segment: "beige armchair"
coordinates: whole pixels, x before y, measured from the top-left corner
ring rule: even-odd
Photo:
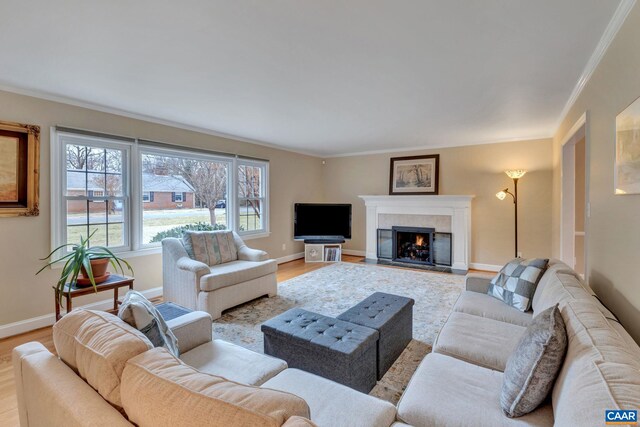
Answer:
[[[162,241],[163,263],[163,299],[194,310],[206,311],[215,319],[221,317],[222,311],[240,304],[265,295],[271,297],[277,295],[277,282],[276,278],[277,264],[275,260],[269,258],[267,252],[249,248],[234,231],[233,238],[237,251],[237,260],[211,266],[190,258],[181,239],[167,238]]]

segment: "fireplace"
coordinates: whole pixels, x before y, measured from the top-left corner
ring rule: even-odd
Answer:
[[[398,227],[394,226],[392,229],[392,261],[420,264],[425,265],[434,265],[434,236],[435,228],[413,227]]]

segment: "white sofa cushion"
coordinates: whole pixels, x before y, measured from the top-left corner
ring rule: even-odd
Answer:
[[[525,327],[531,323],[533,313],[520,311],[489,295],[472,291],[463,291],[457,301],[453,308],[453,312],[460,312],[468,314],[492,319]]]
[[[481,366],[500,371],[504,371],[508,358],[516,347],[526,328],[522,326],[459,312],[452,312],[436,340],[433,347],[434,352],[447,355]]]
[[[536,410],[520,418],[512,419],[503,414],[500,405],[500,397],[503,377],[502,373],[461,361],[445,355],[431,353],[426,356],[413,376],[398,405],[398,417],[406,423],[416,427],[429,427],[433,426],[464,427],[468,426],[483,427],[510,426],[552,426],[554,422],[552,407],[548,404],[544,404]]]
[[[396,415],[396,408],[390,403],[356,391],[350,388],[321,377],[296,369],[287,369],[263,384],[263,387],[289,392],[301,397],[308,403],[311,413],[311,420],[320,427],[388,427],[394,422]]]
[[[187,364],[203,372],[221,377],[244,384],[259,386],[282,371],[287,368],[287,363],[280,359],[255,352],[222,340],[213,340],[181,355],[180,359]]]
[[[271,274],[277,272],[277,264],[276,260],[270,260],[257,262],[236,260],[211,267],[211,273],[203,276],[200,280],[200,287],[201,291],[212,291],[244,282]]]
[[[122,376],[122,393],[124,408],[130,421],[141,427],[160,427],[212,425],[229,426],[239,425],[279,427],[289,418],[297,415],[309,419],[309,408],[302,398],[289,393],[239,384],[220,377],[202,373],[180,361],[163,348],[156,348],[128,360]]]
[[[107,401],[118,407],[123,407],[120,392],[122,374],[126,362],[131,358],[153,348],[153,344],[139,331],[115,316],[106,312],[77,309],[66,315],[53,326],[53,338],[56,350],[60,358],[72,368]]]
[[[629,342],[610,323],[594,304],[586,301],[569,301],[560,308],[566,327],[568,339],[568,347],[566,359],[552,392],[552,399],[557,425],[594,425],[601,424],[605,409],[637,409],[640,404],[640,363],[638,346]]]

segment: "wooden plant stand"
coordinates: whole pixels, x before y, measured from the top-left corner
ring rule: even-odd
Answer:
[[[119,288],[124,287],[128,287],[131,291],[133,288],[134,277],[115,275],[111,275],[107,281],[96,285],[97,290],[95,290],[93,286],[83,287],[70,286],[70,284],[66,284],[62,293],[62,297],[66,298],[66,313],[70,312],[72,309],[72,302],[73,298],[105,291],[112,290],[114,291],[114,300],[113,310],[117,312],[119,303],[118,298]],[[54,288],[56,322],[63,316],[60,313],[61,309],[60,300],[60,293],[58,289]]]

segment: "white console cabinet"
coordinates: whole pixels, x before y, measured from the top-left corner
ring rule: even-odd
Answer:
[[[342,248],[342,244],[330,243],[326,244],[305,244],[305,262],[337,262],[341,261]]]

